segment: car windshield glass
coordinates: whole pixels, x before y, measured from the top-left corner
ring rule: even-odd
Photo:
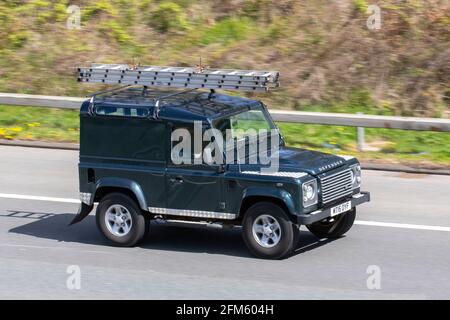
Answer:
[[[250,110],[225,118],[217,120],[214,124],[215,128],[221,131],[225,142],[228,139],[236,139],[240,140],[250,136],[254,136],[259,134],[260,130],[265,130],[269,132],[273,128],[271,124],[262,110],[255,109],[257,110]]]
[[[223,138],[225,150],[230,150],[234,148],[237,152],[239,157],[243,156],[246,157],[259,151],[268,150],[272,144],[272,140],[276,139],[278,145],[282,144],[282,138],[277,128],[273,123],[270,117],[261,109],[252,109],[224,118],[216,120],[213,124],[214,128],[220,130]],[[251,148],[246,146],[255,146],[256,143],[259,148]]]

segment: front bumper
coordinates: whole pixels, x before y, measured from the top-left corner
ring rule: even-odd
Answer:
[[[303,225],[309,225],[313,223],[327,218],[331,216],[331,210],[334,206],[339,205],[339,203],[332,206],[323,208],[307,214],[297,215],[297,223]],[[360,204],[370,201],[370,192],[362,192],[357,194],[356,194],[349,198],[342,201],[341,203],[348,202],[346,201],[351,201],[351,208],[353,208]]]

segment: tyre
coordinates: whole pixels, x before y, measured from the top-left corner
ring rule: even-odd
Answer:
[[[356,214],[356,208],[353,208],[352,210],[344,214],[339,215],[334,217],[333,221],[319,221],[310,225],[306,226],[311,233],[320,238],[338,238],[344,235],[353,225],[355,220]]]
[[[252,254],[260,258],[273,259],[280,259],[291,253],[298,241],[299,230],[298,226],[291,222],[286,213],[282,208],[273,203],[267,202],[260,202],[250,207],[245,214],[243,222],[243,237],[246,245]]]
[[[146,235],[149,228],[149,218],[144,216],[140,208],[134,200],[125,194],[119,193],[111,193],[104,197],[100,202],[97,208],[96,217],[97,226],[106,239],[110,241],[114,245],[127,247],[137,245]]]

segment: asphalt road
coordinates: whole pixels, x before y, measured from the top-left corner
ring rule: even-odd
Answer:
[[[385,299],[450,298],[450,176],[416,175],[390,172],[368,171],[363,172],[363,189],[372,192],[372,202],[361,206],[358,212],[357,223],[344,238],[333,241],[322,241],[303,230],[299,245],[293,257],[280,261],[257,260],[248,254],[238,229],[229,231],[152,226],[152,232],[139,248],[117,248],[108,246],[96,229],[93,215],[75,226],[67,227],[78,207],[77,151],[69,151],[0,146],[0,298],[57,299],[109,298],[113,299],[140,298],[163,299],[330,299],[338,298]],[[73,288],[72,276],[67,269],[80,271],[80,288]],[[368,270],[376,270],[375,274],[367,274]]]

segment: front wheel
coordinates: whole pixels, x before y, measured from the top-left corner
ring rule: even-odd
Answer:
[[[330,219],[323,220],[306,226],[310,232],[320,238],[338,238],[344,235],[353,225],[355,220],[356,214],[356,208],[353,208],[352,210],[346,213],[337,216]]]
[[[257,257],[271,259],[281,259],[290,253],[298,243],[299,227],[291,222],[283,209],[273,203],[267,202],[262,202],[251,206],[247,211],[243,223],[243,238],[249,250]]]
[[[133,246],[142,241],[148,230],[149,224],[149,218],[143,215],[140,208],[133,199],[126,195],[121,193],[111,193],[103,198],[100,202],[97,208],[96,217],[97,226],[101,232],[109,241],[118,246]]]

